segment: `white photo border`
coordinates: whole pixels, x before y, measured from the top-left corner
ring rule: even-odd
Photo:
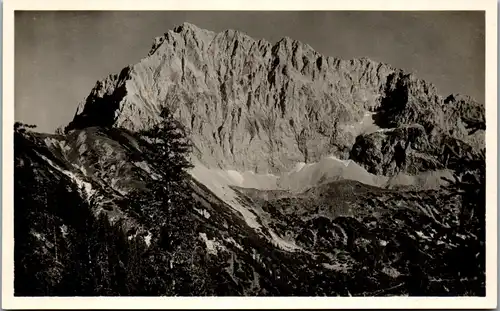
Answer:
[[[2,191],[2,309],[144,309],[184,309],[188,308],[213,309],[224,309],[237,308],[241,309],[270,308],[310,309],[323,308],[332,309],[371,308],[398,309],[402,308],[435,309],[439,308],[454,309],[497,308],[497,303],[497,102],[497,0],[427,0],[423,1],[367,0],[336,1],[330,0],[275,0],[271,1],[259,0],[246,1],[238,0],[204,0],[178,1],[168,0],[159,1],[151,0],[134,1],[128,0],[85,0],[81,1],[55,0],[3,0],[3,115],[2,166],[3,170]],[[54,297],[14,297],[13,292],[13,162],[14,86],[14,13],[17,10],[43,11],[48,10],[95,10],[132,11],[181,10],[210,10],[239,11],[243,10],[278,11],[344,10],[361,11],[385,11],[390,10],[403,11],[462,11],[473,10],[485,11],[485,80],[486,129],[487,201],[487,237],[486,266],[487,282],[486,297],[379,297],[341,297],[337,298],[319,297],[211,297],[179,298],[159,297],[155,298],[123,297],[64,298]]]

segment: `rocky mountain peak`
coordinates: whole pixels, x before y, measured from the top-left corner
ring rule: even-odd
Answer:
[[[156,38],[148,56],[135,65],[124,68],[119,75],[112,75],[98,82],[65,130],[95,126],[122,127],[133,131],[147,128],[157,120],[160,106],[168,105],[175,111],[176,115],[189,130],[196,148],[194,156],[207,166],[241,171],[272,172],[291,170],[299,162],[315,161],[332,154],[340,158],[347,158],[357,136],[381,127],[396,127],[406,124],[428,122],[427,129],[440,122],[437,118],[444,118],[443,101],[433,85],[418,78],[414,75],[368,59],[343,60],[319,54],[310,46],[288,37],[283,38],[274,44],[262,39],[256,40],[239,31],[227,30],[217,33],[199,28],[189,23],[184,23]],[[370,116],[379,109],[383,110],[376,121]]]
[[[188,22],[184,22],[180,25],[177,26],[172,30],[177,33],[186,32],[198,32],[203,30],[201,29],[195,25]]]

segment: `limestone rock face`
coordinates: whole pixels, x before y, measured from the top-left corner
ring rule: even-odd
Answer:
[[[413,125],[385,131],[381,131],[366,135],[362,135],[358,136],[350,154],[351,159],[365,166],[370,173],[378,175],[384,175],[393,176],[400,172],[407,172],[414,175],[424,171],[441,169],[443,168],[439,160],[429,154],[433,151],[433,147],[429,142],[424,127],[420,125]]]
[[[476,152],[485,147],[484,131],[469,132],[468,124],[475,122],[485,123],[485,107],[467,96],[453,94],[444,99],[437,94],[435,88],[412,76],[399,72],[388,77],[384,96],[378,111],[374,116],[375,122],[382,128],[374,132],[362,134],[358,136],[350,152],[350,158],[365,167],[370,173],[389,176],[393,176],[400,172],[404,172],[412,175],[431,170],[437,170],[447,168],[453,169],[455,164],[466,152]]]
[[[390,75],[387,80],[384,99],[383,98],[377,119],[381,127],[396,127],[411,124],[421,124],[425,129],[428,134],[437,132],[447,134],[464,141],[478,148],[484,147],[484,132],[477,132],[472,135],[469,134],[466,128],[467,124],[473,121],[485,122],[485,110],[484,105],[477,102],[468,96],[453,94],[445,98],[438,95],[434,86],[427,84],[423,81],[418,79],[413,74],[406,74],[402,72],[398,72]]]
[[[159,106],[168,105],[174,108],[178,116],[189,129],[196,147],[196,155],[207,165],[247,171],[265,172],[292,168],[297,161],[314,161],[339,149],[334,147],[337,135],[341,145],[349,147],[354,141],[355,135],[343,131],[343,125],[360,121],[366,111],[375,109],[379,104],[379,97],[385,86],[387,76],[395,71],[390,66],[365,59],[347,61],[321,55],[307,45],[286,37],[274,45],[264,40],[255,40],[240,32],[229,30],[217,34],[189,24],[183,24],[155,40],[148,56],[135,65],[127,67],[118,75],[112,75],[98,82],[69,125],[66,130],[89,126],[105,126],[124,127],[131,130],[147,128],[157,119]],[[338,136],[333,126],[338,119]]]
[[[484,116],[484,107],[467,98],[453,95],[445,100],[437,94],[434,86],[391,66],[366,59],[344,60],[321,55],[308,45],[286,37],[274,44],[263,40],[256,40],[241,32],[230,30],[216,33],[185,23],[155,39],[148,55],[137,64],[125,67],[120,74],[112,75],[97,83],[87,98],[80,106],[72,122],[66,127],[66,131],[91,126],[121,127],[134,131],[147,128],[157,121],[159,108],[165,104],[174,109],[177,116],[189,130],[195,146],[194,156],[208,167],[260,173],[272,173],[292,170],[297,162],[315,162],[326,156],[333,155],[341,159],[346,159],[358,135],[365,134],[356,124],[362,124],[367,116],[377,111],[375,123],[378,127],[394,128],[421,123],[427,135],[433,131],[448,131],[453,137],[468,139],[462,120],[465,115]],[[480,132],[473,142],[485,145]]]

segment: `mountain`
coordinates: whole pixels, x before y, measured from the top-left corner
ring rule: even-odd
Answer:
[[[56,134],[41,134],[15,125],[15,250],[17,295],[287,295],[340,296],[415,295],[485,295],[484,244],[484,151],[485,106],[464,95],[440,96],[434,86],[406,72],[365,58],[347,61],[321,55],[305,44],[286,37],[274,44],[232,30],[216,33],[185,23],[155,39],[152,47],[145,59],[97,82],[84,102],[80,104],[72,121]],[[168,195],[188,197],[177,205],[152,191],[170,184],[161,172],[175,164],[171,158],[159,158],[160,147],[143,135],[156,128],[166,107],[185,130],[194,148],[188,158],[191,166],[178,187],[169,188]],[[470,203],[470,196],[480,199]]]
[[[98,82],[85,101],[80,106],[72,122],[66,127],[66,131],[92,126],[108,126],[121,127],[134,131],[145,128],[157,118],[160,105],[173,106],[179,118],[190,130],[196,147],[194,156],[207,166],[260,173],[277,172],[293,169],[296,162],[314,162],[332,154],[345,159],[357,136],[367,130],[376,131],[372,119],[366,116],[378,110],[375,124],[391,128],[419,123],[430,133],[435,126],[438,133],[432,133],[432,138],[441,140],[443,134],[485,145],[479,134],[469,139],[463,125],[465,118],[484,118],[484,106],[466,97],[440,98],[432,85],[384,64],[364,59],[347,61],[321,55],[307,45],[286,37],[273,45],[263,40],[255,40],[240,32],[230,30],[215,34],[186,23],[156,38],[148,56],[135,65],[124,68],[119,75],[112,75]]]

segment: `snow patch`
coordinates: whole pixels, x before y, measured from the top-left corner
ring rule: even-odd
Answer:
[[[217,255],[218,254],[218,250],[222,249],[223,251],[224,247],[221,244],[214,239],[215,240],[211,240],[207,237],[206,233],[199,233],[199,235],[205,243],[209,254]]]
[[[32,230],[31,229],[30,234],[33,235],[36,239],[40,240],[44,240],[43,236],[39,233]]]
[[[51,166],[55,169],[67,176],[71,179],[76,183],[82,195],[86,197],[86,198],[88,202],[93,195],[96,191],[92,189],[92,185],[88,182],[84,181],[76,176],[75,174],[69,171],[63,169],[54,164],[52,161],[43,155],[42,155],[37,152],[38,155],[47,162]]]
[[[81,144],[78,150],[79,154],[82,155],[88,150],[87,145],[85,144]]]
[[[48,148],[49,146],[49,149],[52,145],[55,146],[59,147],[62,151],[67,151],[71,150],[71,146],[67,145],[65,141],[61,141],[53,138],[46,138],[44,141]]]
[[[88,173],[85,167],[81,166],[79,168],[84,175],[87,176],[88,176]]]
[[[272,241],[275,245],[279,247],[283,250],[291,252],[294,252],[300,249],[298,246],[290,242],[285,240],[280,237],[275,233],[271,230],[269,230],[270,236],[271,234]]]
[[[348,124],[344,127],[355,136],[372,133],[376,131],[380,128],[375,123],[373,117],[373,116],[377,113],[369,111],[365,111],[365,112],[362,118],[357,122],[350,124]]]
[[[289,174],[301,171],[306,165],[306,163],[302,162],[298,162],[294,168],[294,169],[291,170],[288,174]]]
[[[60,144],[59,142],[61,149],[62,147],[62,150],[66,151],[70,151],[72,149],[71,146],[67,145],[65,141],[60,141]]]
[[[151,240],[152,236],[151,232],[148,232],[147,236],[144,237],[144,240],[147,246],[149,247],[151,243]]]
[[[211,216],[209,212],[204,209],[193,208],[196,210],[196,211],[207,219],[209,219]]]
[[[420,238],[426,240],[431,240],[431,238],[430,237],[425,235],[423,232],[419,231],[415,231],[416,235]]]
[[[133,162],[133,163],[135,166],[140,168],[150,175],[153,180],[157,180],[161,177],[159,175],[153,172],[147,162],[143,161],[139,161],[141,162]]]
[[[134,162],[134,165],[142,169],[148,173],[149,174],[153,173],[152,172],[148,164],[144,161],[139,161],[141,162]]]
[[[382,272],[389,276],[394,278],[398,278],[401,274],[399,271],[391,267],[384,267],[382,270]]]
[[[332,159],[343,164],[346,167],[348,167],[350,163],[351,165],[352,160],[348,159],[349,160],[342,160],[332,155],[330,156],[328,156],[327,159]]]
[[[64,224],[60,226],[60,230],[62,235],[64,236],[62,237],[66,237],[68,233],[68,229],[66,225],[64,225]]]
[[[134,233],[127,236],[127,238],[129,241],[136,238],[140,233],[140,231],[135,231]],[[111,219],[110,220],[111,222]]]
[[[230,243],[236,246],[237,249],[238,247],[238,249],[243,251],[243,247],[238,243],[231,237],[227,238],[226,237],[225,241]]]
[[[339,264],[337,263],[333,265],[328,263],[322,263],[323,267],[325,267],[327,269],[341,272],[345,272],[347,271],[347,267],[345,265]]]
[[[76,143],[78,144],[76,145],[84,145],[85,141],[86,141],[87,137],[86,133],[83,131],[81,131],[78,135]]]
[[[233,181],[239,185],[243,184],[244,180],[243,176],[238,172],[233,170],[228,170],[227,172],[229,176]]]
[[[257,221],[257,216],[251,211],[240,204],[237,194],[228,186],[234,184],[224,171],[209,169],[198,163],[189,173],[197,180],[202,183],[222,200],[242,215],[246,223],[252,228],[260,231],[260,225]]]

